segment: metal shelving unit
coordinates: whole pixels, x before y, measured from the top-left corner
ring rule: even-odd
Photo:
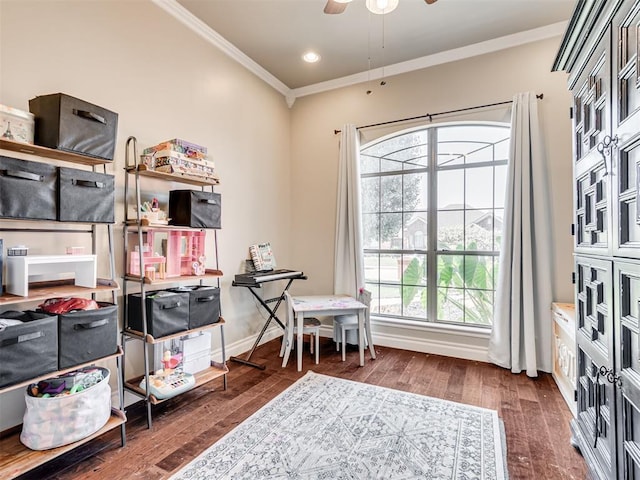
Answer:
[[[126,344],[130,341],[142,341],[143,353],[144,375],[127,379],[124,367],[122,371],[125,390],[143,399],[147,407],[147,424],[150,429],[152,425],[152,407],[169,399],[157,399],[150,391],[150,352],[155,344],[208,329],[220,329],[221,362],[211,361],[209,368],[195,375],[196,383],[194,388],[218,378],[223,377],[223,389],[227,388],[227,372],[224,333],[224,320],[221,316],[217,322],[191,330],[182,331],[171,335],[155,338],[147,332],[146,293],[150,287],[177,284],[197,281],[202,286],[205,279],[215,280],[219,289],[219,278],[223,275],[219,268],[217,245],[217,233],[213,229],[213,243],[215,251],[215,268],[206,270],[205,274],[197,276],[191,275],[151,279],[144,275],[143,243],[144,235],[149,229],[165,231],[200,231],[205,230],[179,226],[159,225],[151,224],[140,217],[141,197],[141,183],[143,178],[150,178],[170,182],[177,182],[199,187],[204,191],[209,187],[213,193],[214,186],[220,184],[218,180],[205,179],[182,174],[172,174],[150,170],[144,165],[138,163],[137,144],[135,137],[128,137],[126,144],[126,174],[124,196],[125,220],[123,229],[124,243],[124,275],[123,279],[124,327],[122,331],[122,344],[126,357]],[[127,301],[128,284],[138,284],[140,291],[141,303],[142,332],[129,328]],[[139,271],[141,275],[127,275],[127,254],[129,250],[129,234],[136,234],[139,257]],[[129,218],[130,180],[132,179],[135,198],[136,218]],[[144,378],[145,388],[141,388],[140,383]]]
[[[118,408],[112,408],[111,416],[107,423],[96,433],[79,441],[53,449],[42,451],[30,450],[19,441],[20,432],[18,426],[0,434],[0,478],[12,479],[69,451],[115,428],[120,427],[122,447],[126,442],[126,437],[123,384],[121,375],[123,350],[119,347],[115,354],[69,368],[52,372],[15,384],[0,388],[0,395],[18,389],[47,378],[62,374],[103,361],[115,360],[118,373],[116,376],[119,404]],[[29,296],[19,296],[6,293],[0,296],[0,308],[16,304],[40,302],[49,298],[86,295],[111,292],[113,304],[117,304],[117,292],[120,288],[115,276],[113,225],[107,224],[109,264],[110,273],[108,278],[98,278],[96,288],[81,287],[73,285],[73,280],[65,280],[34,283],[29,284]],[[35,145],[25,144],[0,138],[0,150],[34,155],[36,161],[46,158],[80,165],[91,166],[94,172],[100,164],[106,172],[105,166],[109,161]],[[96,253],[97,224],[88,224],[91,228],[62,228],[67,224],[60,221],[60,228],[49,227],[39,228],[43,221],[36,220],[1,219],[0,224],[0,232],[13,232],[27,235],[35,233],[57,233],[90,234],[92,242],[92,253]],[[55,221],[44,221],[48,225],[55,224]]]

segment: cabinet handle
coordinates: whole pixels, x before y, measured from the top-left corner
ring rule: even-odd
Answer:
[[[601,366],[598,373],[602,376],[606,378],[609,383],[615,383],[618,387],[622,387],[622,377],[619,375],[614,373],[614,369],[608,369],[604,366]]]
[[[604,166],[605,171],[604,176],[608,176],[607,158],[605,157],[610,156],[611,152],[612,145],[616,147],[618,140],[618,136],[613,137],[606,135],[603,140],[597,144],[597,151],[602,155]]]

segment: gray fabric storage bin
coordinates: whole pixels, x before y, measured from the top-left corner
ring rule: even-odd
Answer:
[[[56,220],[56,184],[57,176],[56,167],[45,163],[26,161],[0,155],[0,217],[23,219]]]
[[[178,226],[185,226],[195,228],[206,228],[221,229],[221,195],[217,193],[189,190],[171,190],[169,198],[169,212],[170,224]]]
[[[169,290],[176,292],[187,292],[189,295],[189,329],[193,329],[218,322],[220,318],[220,288],[212,286],[204,286],[196,285],[194,286],[184,286]]]
[[[77,311],[59,315],[58,324],[58,360],[59,368],[62,369],[89,362],[113,354],[117,352],[117,341],[118,329],[117,306],[111,303],[103,302],[98,302],[100,309]]]
[[[0,333],[0,388],[24,381],[58,370],[58,332],[57,328],[58,316],[31,311],[23,312],[9,311],[0,313],[0,318],[4,319],[21,320],[22,324],[5,327]]]
[[[29,100],[29,110],[35,117],[34,144],[108,160],[113,160],[117,132],[118,114],[104,108],[62,93],[39,96]]]
[[[68,222],[107,223],[114,223],[114,204],[115,200],[114,187],[114,177],[111,175],[64,167],[59,167],[58,172],[58,220]]]
[[[157,338],[187,330],[189,323],[189,296],[188,292],[180,293],[165,290],[146,292],[145,300],[147,321],[147,333]],[[127,307],[128,313],[128,328],[139,332],[143,332],[141,294],[129,294]]]

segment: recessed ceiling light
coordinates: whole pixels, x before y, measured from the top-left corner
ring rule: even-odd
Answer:
[[[314,52],[310,51],[306,53],[302,56],[302,57],[305,62],[312,63],[318,62],[321,58],[319,54],[318,54]]]

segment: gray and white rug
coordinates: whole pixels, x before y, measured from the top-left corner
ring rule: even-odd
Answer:
[[[173,476],[171,480],[198,480],[319,479],[332,480],[352,479],[374,480],[426,479],[503,480],[507,478],[500,422],[496,411],[308,372],[306,375],[243,422]]]

